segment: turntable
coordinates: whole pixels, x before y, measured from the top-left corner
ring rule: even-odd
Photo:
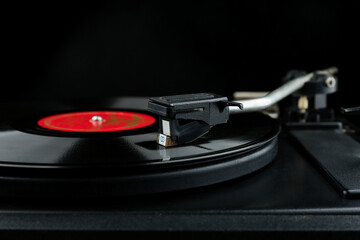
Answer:
[[[89,231],[222,232],[287,230],[288,231],[359,230],[360,196],[360,160],[359,129],[355,122],[347,121],[347,115],[359,112],[357,107],[345,108],[340,118],[327,106],[326,95],[337,91],[336,67],[309,73],[293,71],[287,75],[282,86],[264,96],[248,99],[249,94],[235,93],[234,99],[210,93],[189,94],[146,98],[140,97],[124,97],[112,99],[52,102],[31,102],[6,104],[2,106],[0,140],[0,195],[2,199],[0,224],[1,229],[61,231]],[[293,104],[279,113],[278,102],[290,94]]]

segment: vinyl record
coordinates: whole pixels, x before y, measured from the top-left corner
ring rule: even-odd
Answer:
[[[155,193],[205,186],[236,178],[260,169],[272,161],[277,152],[277,138],[280,128],[277,122],[269,117],[259,113],[232,115],[228,123],[214,126],[209,133],[189,144],[167,148],[162,147],[156,143],[156,137],[158,125],[156,117],[146,112],[147,98],[120,98],[109,100],[81,102],[43,103],[31,103],[7,105],[2,108],[4,117],[0,125],[0,195],[7,196],[50,197],[105,197]]]

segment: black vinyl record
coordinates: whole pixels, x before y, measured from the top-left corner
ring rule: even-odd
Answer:
[[[68,101],[49,103],[20,103],[4,105],[2,109],[3,118],[0,123],[0,195],[7,196],[50,197],[105,197],[164,192],[210,185],[239,177],[258,170],[272,161],[277,152],[277,136],[280,130],[278,122],[265,115],[258,113],[231,115],[228,123],[214,126],[209,133],[189,144],[166,148],[155,143],[158,125],[157,121],[148,126],[123,131],[101,132],[69,132],[46,129],[38,125],[39,119],[56,114],[89,111],[116,111],[142,113],[152,116],[146,112],[147,98],[128,98],[107,100],[81,101]]]

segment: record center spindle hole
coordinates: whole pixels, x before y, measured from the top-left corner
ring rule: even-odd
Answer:
[[[105,121],[102,117],[98,115],[94,115],[91,119],[90,122],[97,124],[101,123]]]

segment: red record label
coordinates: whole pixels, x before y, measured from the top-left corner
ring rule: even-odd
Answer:
[[[145,114],[133,112],[115,111],[89,111],[85,112],[76,112],[59,114],[50,116],[43,118],[38,121],[38,125],[44,128],[60,131],[73,132],[106,132],[121,131],[137,129],[149,126],[153,124],[156,121],[154,117]]]

